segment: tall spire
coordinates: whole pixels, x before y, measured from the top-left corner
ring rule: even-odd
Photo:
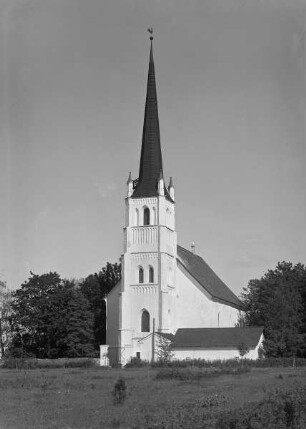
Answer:
[[[133,194],[132,198],[139,198],[157,196],[158,194],[158,182],[161,172],[163,172],[161,147],[160,142],[160,136],[158,112],[157,96],[155,76],[155,72],[153,54],[153,29],[149,29],[151,42],[150,51],[146,100],[144,118],[141,153],[138,182]],[[167,190],[165,188],[165,196],[171,199]]]

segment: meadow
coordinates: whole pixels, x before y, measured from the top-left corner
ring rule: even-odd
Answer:
[[[246,371],[215,374],[213,370],[203,368],[163,369],[149,367],[121,369],[95,368],[23,369],[0,369],[0,429],[100,429],[104,428],[145,429],[204,428],[227,427],[215,424],[226,411],[237,410],[249,404],[263,400],[269,393],[277,390],[278,394],[289,391],[294,392],[306,386],[306,368],[252,368]],[[116,382],[120,376],[124,378],[127,388],[127,395],[122,404],[116,404],[112,393]]]

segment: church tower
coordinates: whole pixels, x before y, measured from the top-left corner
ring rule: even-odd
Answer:
[[[121,260],[122,266],[122,273],[119,312],[119,347],[124,350],[125,357],[137,354],[137,342],[154,330],[159,332],[172,333],[171,326],[171,319],[175,317],[174,310],[174,294],[176,270],[177,242],[175,227],[175,215],[174,188],[171,178],[167,188],[164,180],[160,136],[154,62],[153,56],[152,35],[151,42],[142,141],[139,171],[139,177],[133,180],[130,172],[127,184],[127,195],[125,202],[124,252]]]
[[[106,345],[101,346],[101,355],[108,357],[110,364],[125,364],[133,357],[149,360],[154,359],[158,338],[162,337],[176,346],[178,358],[190,358],[190,353],[195,357],[207,358],[206,349],[212,346],[209,341],[212,335],[217,339],[221,328],[234,327],[241,307],[241,302],[200,256],[178,245],[175,223],[175,199],[172,178],[166,186],[164,177],[160,136],[155,71],[153,55],[153,38],[151,33],[151,42],[141,152],[138,178],[133,179],[131,172],[127,181],[127,192],[125,200],[124,252],[121,258],[122,271],[121,279],[106,297],[107,307]],[[218,359],[228,355],[227,345],[218,355]],[[184,350],[196,339],[195,350]]]

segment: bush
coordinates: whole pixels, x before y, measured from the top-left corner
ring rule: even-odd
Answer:
[[[94,359],[90,358],[76,358],[72,359],[68,359],[64,360],[64,364],[66,368],[91,368],[99,366],[98,362]]]
[[[159,361],[152,363],[152,367],[157,368],[169,367],[182,368],[190,367],[207,368],[213,367],[216,368],[236,368],[241,367],[241,362],[239,359],[217,360],[212,361],[201,359],[195,359],[193,360],[172,360],[169,362],[165,362]],[[247,359],[243,359],[243,366],[251,368],[252,367],[302,367],[306,366],[306,358],[295,358],[297,359],[292,358],[267,358],[255,360]]]
[[[136,357],[132,357],[129,362],[125,365],[125,368],[139,367],[143,367],[148,366],[151,364],[147,361],[141,360],[141,359]]]
[[[162,380],[172,380],[170,379],[178,380],[199,380],[204,377],[210,377],[219,376],[223,374],[234,374],[232,375],[248,372],[250,371],[250,368],[245,367],[229,368],[202,368],[204,369],[196,368],[179,368],[172,367],[168,368],[163,368],[156,373],[155,379]]]
[[[2,362],[2,368],[9,369],[35,369],[37,368],[42,369],[65,368],[90,368],[95,367],[99,365],[95,359],[89,358],[55,359],[33,359],[17,358],[9,357]]]
[[[173,380],[171,379],[180,380],[197,380],[201,379],[204,375],[205,374],[197,369],[186,368],[184,369],[174,368],[164,368],[157,372],[155,379],[160,380]]]
[[[116,382],[113,389],[112,394],[114,398],[114,404],[118,405],[119,404],[123,404],[127,396],[127,386],[125,381],[124,378],[120,377]]]
[[[296,391],[282,392],[275,391],[268,393],[261,402],[248,404],[239,409],[229,411],[222,414],[217,421],[216,425],[216,429],[258,429],[264,427],[270,429],[300,429],[306,427],[306,388],[304,387],[294,390]]]

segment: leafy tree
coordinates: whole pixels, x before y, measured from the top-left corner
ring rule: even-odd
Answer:
[[[171,340],[168,339],[161,335],[157,334],[157,341],[156,355],[157,355],[159,361],[165,363],[171,361],[174,355],[174,353],[171,347]]]
[[[242,298],[245,308],[245,313],[240,319],[240,323],[244,323],[249,326],[264,326],[264,334],[265,338],[264,347],[266,356],[306,356],[306,296],[306,268],[301,264],[293,265],[287,262],[278,263],[275,270],[270,270],[260,279],[250,280],[248,287],[243,289]]]
[[[100,344],[105,344],[106,340],[106,307],[104,298],[118,282],[121,277],[121,265],[117,263],[112,264],[108,262],[106,266],[99,272],[89,276],[82,281],[80,285],[81,291],[88,300],[92,311],[94,315],[94,344],[96,349],[98,349]]]
[[[53,320],[52,303],[52,298],[62,283],[60,276],[55,272],[51,272],[47,274],[39,275],[31,273],[31,277],[21,285],[21,288],[17,290],[12,294],[13,298],[12,307],[13,312],[12,319],[14,332],[13,347],[22,349],[23,353],[31,353],[41,358],[49,357],[51,346],[51,332]]]
[[[246,343],[242,342],[240,343],[239,343],[237,348],[240,356],[241,358],[241,364],[243,368],[243,359],[245,355],[249,352],[249,348]]]
[[[57,292],[52,299],[52,313],[53,321],[51,329],[51,348],[49,352],[50,357],[76,357],[89,356],[94,354],[94,341],[93,330],[94,318],[88,301],[74,283],[66,280],[59,288]]]
[[[6,283],[0,279],[0,357],[4,356],[5,352],[9,345],[11,338],[11,302],[12,300],[10,292],[6,290]]]
[[[32,354],[39,358],[87,356],[93,353],[93,317],[88,301],[74,283],[66,280],[62,280],[58,274],[51,272],[47,274],[37,275],[31,273],[31,277],[13,295],[13,304],[12,302],[14,335],[12,346],[15,354],[17,349],[21,349],[21,355],[27,355]]]

